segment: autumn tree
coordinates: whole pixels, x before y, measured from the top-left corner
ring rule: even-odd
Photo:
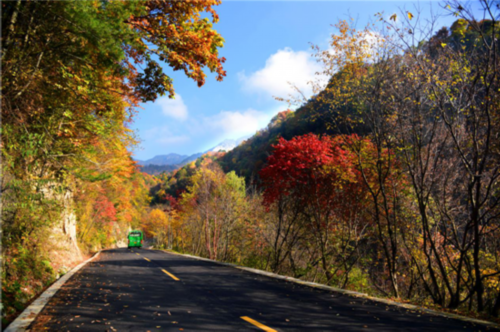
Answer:
[[[417,54],[416,50],[410,49],[411,62],[409,67],[415,77],[425,77],[427,81],[420,94],[426,97],[425,106],[405,105],[404,110],[422,117],[421,113],[432,115],[426,122],[426,127],[432,129],[420,145],[426,145],[422,151],[426,154],[406,154],[416,191],[419,195],[419,210],[425,225],[435,221],[441,223],[439,233],[443,238],[442,260],[446,263],[438,264],[441,276],[449,294],[449,307],[456,307],[467,301],[481,312],[488,306],[491,313],[495,312],[494,296],[498,306],[498,291],[484,286],[499,273],[498,266],[486,257],[497,254],[486,243],[487,238],[497,232],[499,203],[495,188],[500,174],[494,133],[497,127],[493,120],[498,113],[498,44],[499,26],[493,3],[482,1],[484,12],[489,18],[480,22],[476,21],[470,10],[457,2],[451,2],[447,7],[460,18],[453,27],[451,36],[434,38],[441,41],[439,46],[431,45],[432,53]],[[430,252],[435,252],[433,238],[429,236]],[[412,38],[401,38],[401,44],[408,45]],[[453,265],[455,273],[448,273],[447,264]],[[438,172],[441,178],[436,179],[431,176]],[[409,19],[407,23],[410,27],[415,25]],[[398,100],[398,107],[404,101]],[[415,160],[420,164],[417,168]]]
[[[182,211],[192,219],[191,230],[193,233],[192,240],[198,242],[195,247],[198,252],[204,252],[210,259],[225,258],[229,253],[234,229],[240,218],[239,214],[242,205],[244,204],[245,190],[244,180],[238,177],[233,173],[224,174],[219,166],[208,158],[191,179],[192,183],[182,195]],[[203,246],[204,250],[200,251]]]
[[[145,235],[154,239],[155,243],[158,247],[164,247],[168,242],[169,229],[170,225],[169,221],[169,217],[167,213],[161,209],[157,208],[153,208],[149,213],[147,218],[141,226],[142,226],[145,231]]]
[[[284,222],[279,214],[276,234],[275,247],[278,256],[282,246],[286,248],[284,258],[288,256],[293,266],[293,246],[301,241],[300,236],[313,240],[315,253],[311,255],[312,264],[320,266],[329,284],[337,274],[342,275],[341,285],[347,283],[350,271],[357,260],[356,249],[365,227],[360,213],[365,193],[360,182],[360,175],[353,165],[355,155],[342,147],[342,137],[333,138],[326,136],[319,138],[312,134],[293,138],[290,142],[282,139],[274,147],[274,153],[269,157],[267,166],[260,173],[264,187],[264,204],[271,206],[277,203],[279,212],[284,199],[291,200],[300,209],[292,211],[292,222]]]

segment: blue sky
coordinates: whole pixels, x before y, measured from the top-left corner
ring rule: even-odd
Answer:
[[[289,107],[286,103],[275,101],[273,96],[286,97],[290,90],[287,80],[308,91],[306,81],[314,78],[314,73],[320,67],[311,56],[310,43],[326,48],[331,34],[336,32],[332,26],[340,19],[354,18],[358,28],[363,28],[367,23],[376,21],[374,15],[381,11],[387,17],[403,8],[414,12],[416,3],[403,1],[364,1],[226,1],[216,8],[221,20],[214,26],[226,41],[219,54],[227,59],[224,68],[228,73],[223,82],[217,82],[214,75],[209,73],[205,85],[199,89],[194,81],[188,79],[180,72],[167,71],[173,79],[177,96],[175,100],[162,97],[153,103],[144,103],[132,127],[141,142],[133,152],[135,158],[145,160],[161,154],[176,153],[188,155],[206,150],[225,139],[233,139],[251,135],[265,126],[275,114]],[[421,2],[422,15],[429,16],[429,7],[438,13],[443,13],[440,2]],[[440,18],[437,27],[448,25],[456,18],[448,16]]]

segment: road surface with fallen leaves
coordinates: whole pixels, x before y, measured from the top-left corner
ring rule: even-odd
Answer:
[[[49,302],[30,327],[31,331],[267,331],[486,331],[486,327],[461,321],[423,313],[292,283],[209,262],[197,260],[156,250],[121,248],[102,252],[99,257],[85,266],[63,286]]]

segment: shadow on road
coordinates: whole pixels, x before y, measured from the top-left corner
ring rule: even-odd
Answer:
[[[73,278],[50,302],[37,320],[36,328],[43,327],[53,331],[69,330],[74,331],[152,331],[156,330],[189,331],[216,331],[243,330],[256,331],[255,327],[239,318],[245,315],[278,330],[289,331],[477,331],[481,328],[463,322],[430,315],[409,312],[404,309],[333,293],[250,273],[245,271],[157,251],[120,248],[103,252],[99,260],[91,263]],[[177,282],[164,273],[162,268],[173,274],[181,280]]]

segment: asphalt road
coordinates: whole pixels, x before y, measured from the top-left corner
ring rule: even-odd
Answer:
[[[259,275],[233,268],[154,250],[125,248],[101,252],[100,256],[77,273],[49,302],[30,327],[31,331],[272,331],[472,331],[487,331],[485,327],[429,314],[425,314],[366,300],[329,292]]]

